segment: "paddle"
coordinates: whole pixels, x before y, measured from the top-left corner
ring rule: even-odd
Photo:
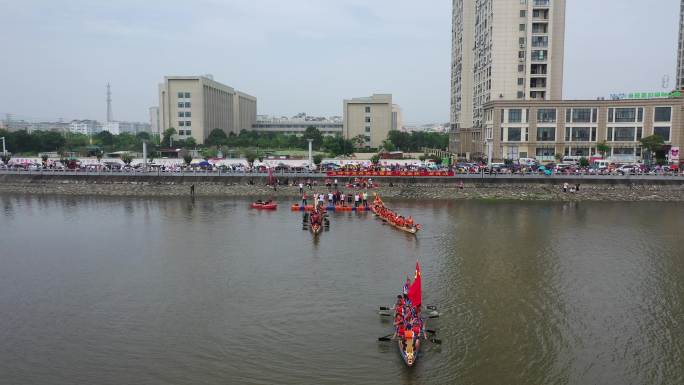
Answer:
[[[387,311],[391,310],[389,307],[381,306],[378,308],[381,310]]]
[[[378,341],[391,341],[391,338],[390,337],[394,335],[393,333],[391,334],[389,334],[385,336],[381,337],[378,338]]]
[[[427,309],[429,310],[433,310],[436,311],[437,309],[438,308],[434,305],[427,305]]]
[[[439,315],[437,314],[435,315],[430,315],[429,318],[432,319],[439,318]]]
[[[424,330],[427,332],[425,333],[436,334],[436,331],[434,330],[428,329]]]
[[[388,313],[379,312],[379,315],[382,316],[390,317],[393,316],[392,314]]]
[[[441,344],[442,342],[441,340],[434,338],[428,340],[431,342],[437,344]]]

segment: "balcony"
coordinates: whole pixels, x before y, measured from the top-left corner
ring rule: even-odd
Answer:
[[[536,7],[550,7],[550,0],[534,0],[533,2],[533,6]]]

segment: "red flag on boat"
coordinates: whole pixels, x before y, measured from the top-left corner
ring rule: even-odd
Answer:
[[[408,293],[409,300],[411,301],[412,305],[417,306],[421,305],[422,301],[421,276],[420,268],[417,260],[416,265],[415,276],[413,282],[410,287]]]

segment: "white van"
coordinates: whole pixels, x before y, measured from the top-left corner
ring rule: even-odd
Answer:
[[[596,159],[595,161],[594,159],[592,166],[597,169],[602,170],[607,169],[611,162],[607,161],[609,160],[601,159]]]
[[[562,163],[573,164],[571,165],[576,165],[578,164],[581,157],[579,156],[564,156],[562,159]]]
[[[527,167],[536,165],[537,163],[536,159],[532,158],[519,158],[518,160],[518,164],[522,166],[527,166]]]

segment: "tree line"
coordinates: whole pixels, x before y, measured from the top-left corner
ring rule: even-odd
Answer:
[[[203,145],[198,145],[194,138],[178,139],[176,129],[170,128],[165,131],[158,146],[189,149],[251,148],[307,150],[310,138],[314,150],[328,153],[334,156],[349,155],[365,146],[365,139],[362,135],[349,139],[340,136],[325,136],[316,128],[311,126],[300,136],[289,134],[244,130],[237,134],[232,133],[228,134],[219,129],[212,130]],[[5,137],[8,151],[17,154],[36,154],[44,152],[79,152],[94,156],[96,151],[102,152],[121,151],[141,151],[143,141],[148,141],[152,151],[157,144],[157,139],[153,140],[149,133],[143,132],[135,134],[125,133],[114,135],[107,131],[103,131],[91,136],[77,133],[63,133],[48,131],[34,131],[30,133],[24,130],[12,132],[0,130],[0,137]],[[391,131],[381,148],[388,151],[398,150],[408,152],[418,152],[424,147],[444,149],[448,146],[448,134],[418,132],[408,133],[397,131]]]

